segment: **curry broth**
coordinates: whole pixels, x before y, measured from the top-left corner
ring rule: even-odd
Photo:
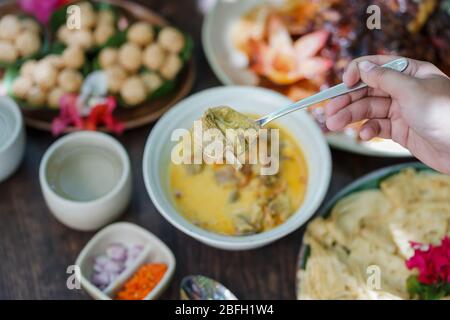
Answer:
[[[262,232],[272,228],[284,222],[291,214],[297,210],[303,201],[306,191],[308,168],[302,151],[292,136],[285,129],[280,129],[280,158],[280,166],[275,185],[266,186],[268,179],[272,176],[259,176],[255,174],[244,176],[241,171],[237,172],[231,165],[203,165],[201,171],[194,174],[183,165],[178,165],[171,163],[169,169],[171,194],[178,210],[191,222],[207,230],[226,235],[239,235]],[[275,207],[268,199],[280,199],[289,204],[289,210],[285,209],[283,215],[264,214],[263,220],[257,214]],[[230,172],[235,171],[238,176],[237,183],[218,183],[218,179],[223,172]]]

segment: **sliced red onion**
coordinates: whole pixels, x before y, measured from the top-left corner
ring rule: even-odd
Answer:
[[[94,259],[94,263],[93,267],[94,271],[99,272],[103,271],[106,264],[109,263],[110,259],[107,257],[103,255],[102,256],[98,256]]]
[[[112,273],[119,273],[123,271],[125,267],[123,263],[117,261],[111,260],[109,262],[104,265],[104,271]]]
[[[130,249],[129,247],[128,253],[128,261],[126,262],[130,262],[129,260],[133,260],[137,258],[142,251],[143,250],[143,246],[139,244],[137,245],[133,245]]]
[[[107,287],[110,283],[110,277],[105,273],[95,273],[92,277],[92,283],[98,287]]]
[[[127,258],[127,249],[124,245],[117,243],[113,244],[112,244],[106,249],[106,253],[108,257],[116,261],[119,261],[124,262]]]
[[[92,283],[101,290],[106,289],[135,259],[139,256],[143,249],[143,245],[139,244],[135,244],[128,247],[120,243],[113,243],[107,247],[105,256],[105,253],[94,258],[93,268]]]

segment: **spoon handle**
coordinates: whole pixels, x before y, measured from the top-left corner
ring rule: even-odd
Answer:
[[[343,83],[337,85],[322,91],[309,97],[303,99],[293,103],[284,108],[271,113],[255,121],[262,127],[271,121],[272,121],[291,112],[302,109],[329,99],[351,92],[367,87],[367,84],[360,82],[357,84],[349,88]],[[383,67],[395,70],[401,72],[405,70],[408,65],[408,60],[404,58],[399,58],[382,65]]]

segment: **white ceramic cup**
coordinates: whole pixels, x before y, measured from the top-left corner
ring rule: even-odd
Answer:
[[[40,165],[40,183],[46,203],[55,217],[64,224],[74,229],[86,231],[95,230],[117,219],[126,208],[130,200],[131,194],[131,178],[129,157],[123,146],[115,139],[104,133],[85,131],[70,134],[56,141],[47,151],[44,155]],[[84,198],[72,197],[74,190],[82,194]],[[105,177],[105,169],[114,174]],[[78,158],[82,153],[83,161]],[[107,180],[107,184],[103,182],[102,178]],[[70,168],[75,168],[71,174]],[[104,188],[100,193],[99,188]],[[99,159],[104,160],[100,164]],[[99,158],[99,153],[103,158]]]
[[[0,183],[9,177],[13,173],[14,173],[20,164],[23,158],[25,147],[25,133],[23,121],[20,109],[17,105],[11,98],[2,96],[4,97],[0,97]]]

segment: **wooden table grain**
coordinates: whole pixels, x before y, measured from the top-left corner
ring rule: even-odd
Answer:
[[[38,171],[40,160],[46,150],[54,140],[49,133],[28,129],[27,147],[24,160],[18,171],[6,181],[0,184],[0,299],[90,299],[83,290],[69,290],[66,285],[68,265],[73,264],[78,254],[94,233],[75,231],[64,226],[53,217],[46,206],[39,186]],[[296,260],[304,228],[268,246],[255,250],[240,252],[229,252],[206,246],[175,229],[159,214],[146,192],[142,175],[142,157],[145,143],[152,126],[148,126],[128,132],[119,138],[130,155],[133,175],[133,194],[131,204],[120,220],[136,223],[160,237],[174,252],[177,262],[176,274],[162,299],[179,299],[179,281],[188,274],[203,274],[217,279],[225,284],[241,299],[295,299]],[[203,19],[199,4],[200,0],[141,0],[140,2],[165,16],[169,21],[190,33],[195,39],[195,57],[198,69],[196,82],[193,92],[220,85],[207,63],[201,44],[201,27]],[[373,170],[389,165],[410,160],[374,158],[333,150],[333,176],[326,200],[356,178]]]

